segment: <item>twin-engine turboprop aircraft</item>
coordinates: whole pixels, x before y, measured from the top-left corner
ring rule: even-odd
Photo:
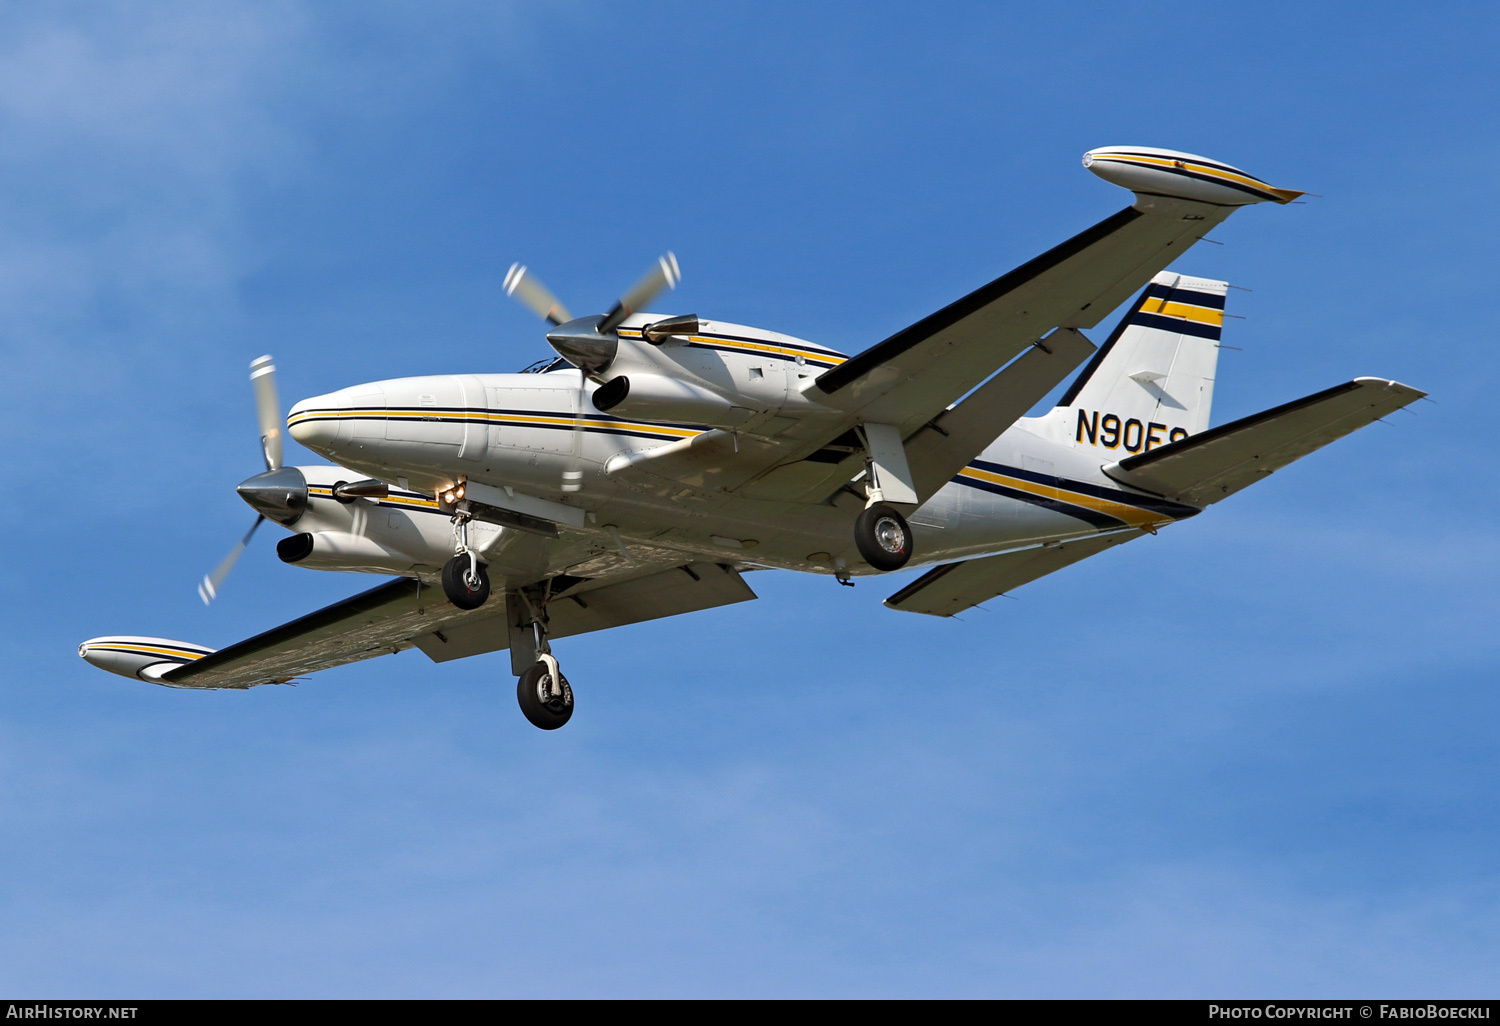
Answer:
[[[1210,410],[1227,284],[1162,270],[1240,206],[1298,197],[1226,165],[1181,152],[1114,146],[1085,154],[1084,166],[1135,193],[1133,205],[852,358],[787,335],[702,318],[637,312],[679,277],[669,254],[607,314],[574,318],[523,266],[512,267],[505,290],[549,322],[557,359],[518,374],[462,374],[380,381],[297,402],[285,422],[294,438],[332,464],[283,467],[281,418],[269,356],[252,364],[267,469],[238,486],[258,515],[294,531],[277,545],[282,561],[309,568],[395,575],[391,582],[221,650],[147,637],[99,637],[80,646],[83,658],[109,671],[176,688],[246,688],[413,647],[438,662],[509,648],[523,714],[544,730],[567,722],[575,699],[550,647],[559,638],[755,598],[742,576],[748,569],[779,568],[850,578],[900,569],[914,559],[933,568],[885,600],[892,609],[947,617],[1082,559],[1180,520],[1424,394],[1391,380],[1363,377],[1238,421],[1210,428]],[[1138,291],[1124,318],[1098,349],[1081,334]],[[1087,360],[1057,407],[1038,417],[1024,414]],[[251,535],[199,587],[209,602]]]

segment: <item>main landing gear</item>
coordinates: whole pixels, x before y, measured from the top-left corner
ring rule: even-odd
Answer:
[[[887,572],[900,569],[910,560],[913,550],[913,537],[910,527],[900,512],[887,503],[886,488],[893,488],[895,501],[916,503],[917,496],[913,488],[899,431],[894,425],[866,424],[859,432],[866,449],[865,472],[866,505],[855,522],[854,537],[860,556],[874,569]]]
[[[490,595],[490,584],[484,564],[480,563],[476,552],[470,547],[468,535],[469,516],[459,512],[454,518],[457,553],[444,566],[442,572],[442,584],[445,595],[454,606],[464,610],[476,609],[483,605]]]
[[[869,565],[880,571],[898,570],[908,562],[912,553],[912,533],[903,516],[895,508],[877,501],[863,510],[856,521],[854,533],[856,546],[860,554]]]
[[[517,697],[522,713],[530,723],[543,730],[554,730],[566,724],[572,715],[574,704],[573,694],[566,677],[562,675],[556,658],[551,654],[544,624],[539,620],[534,620],[532,624],[538,661],[520,675],[517,687]]]
[[[551,652],[547,632],[546,604],[551,584],[549,580],[546,591],[530,594],[525,590],[507,591],[505,601],[514,670],[532,655],[537,660],[519,673],[517,697],[522,713],[530,723],[543,730],[554,730],[566,724],[572,715],[574,703],[571,687]],[[469,514],[460,509],[453,517],[456,553],[443,567],[441,576],[444,594],[454,606],[466,610],[478,609],[489,598],[491,587],[486,568],[469,542]]]

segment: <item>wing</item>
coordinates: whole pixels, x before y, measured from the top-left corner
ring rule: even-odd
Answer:
[[[255,636],[163,674],[161,679],[172,686],[200,688],[246,688],[267,683],[281,683],[319,670],[412,648],[414,638],[470,620],[476,620],[504,604],[495,598],[478,610],[462,611],[450,605],[439,589],[432,588],[413,578],[400,578]]]
[[[1180,201],[1137,204],[1123,210],[819,376],[814,384],[822,402],[860,415],[861,420],[898,424],[906,435],[939,414],[1056,327],[1090,328],[1232,212],[1232,208]]]
[[[477,610],[460,610],[450,604],[440,590],[403,577],[161,674],[163,683],[182,688],[243,688],[286,681],[320,670],[417,647],[437,662],[505,649],[511,644],[505,597],[497,594]],[[669,569],[592,579],[558,578],[548,609],[550,637],[565,637],[755,598],[735,568],[712,563],[690,563]]]
[[[948,617],[1103,551],[1139,537],[1145,532],[1137,529],[938,566],[887,599],[884,604],[891,609]]]
[[[1201,507],[1214,503],[1298,459],[1424,396],[1423,392],[1394,381],[1365,377],[1218,427],[1105,467],[1105,473],[1126,485]]]

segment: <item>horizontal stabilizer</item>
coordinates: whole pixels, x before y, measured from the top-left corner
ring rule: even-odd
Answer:
[[[1178,501],[1201,507],[1218,501],[1302,457],[1422,397],[1427,393],[1393,381],[1365,377],[1212,429],[1106,466],[1103,472],[1123,484]]]
[[[1144,530],[1128,530],[1101,536],[1088,537],[1055,545],[1028,549],[938,566],[886,600],[884,605],[896,610],[948,617],[1089,557],[1142,535]]]

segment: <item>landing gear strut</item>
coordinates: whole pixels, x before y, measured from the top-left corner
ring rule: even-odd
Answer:
[[[532,624],[538,661],[520,675],[517,687],[517,698],[523,715],[536,727],[546,730],[556,729],[567,723],[573,713],[574,701],[570,685],[561,672],[556,659],[550,652],[543,623],[538,619]]]
[[[490,593],[490,584],[484,564],[479,562],[477,553],[469,546],[468,532],[469,516],[461,512],[454,516],[457,553],[444,566],[442,572],[442,584],[445,595],[452,604],[461,609],[476,609],[484,604]]]

